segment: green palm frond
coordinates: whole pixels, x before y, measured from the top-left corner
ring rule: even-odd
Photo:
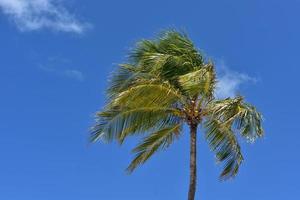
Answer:
[[[132,87],[120,93],[116,97],[111,103],[112,106],[128,106],[132,107],[157,105],[158,104],[164,106],[171,106],[177,102],[184,103],[186,98],[176,89],[166,82],[162,83],[155,83],[155,80],[151,81],[143,81]]]
[[[113,73],[110,81],[110,85],[107,91],[109,98],[111,99],[116,95],[134,85],[136,81],[142,78],[148,77],[149,75],[150,74],[145,73],[139,68],[135,66],[128,64],[121,64],[116,72]]]
[[[153,52],[155,53],[144,53],[143,57],[141,58],[140,65],[145,67],[148,70],[149,74],[154,74],[152,75],[162,78],[160,79],[171,81],[175,79],[180,75],[187,73],[193,70],[193,67],[186,61],[181,57],[167,54],[157,53]]]
[[[262,122],[262,115],[257,111],[255,107],[249,104],[245,103],[243,103],[239,108],[239,114],[235,121],[236,128],[238,129],[245,138],[251,142],[252,142],[259,137],[263,137],[263,130],[261,122]]]
[[[196,67],[203,65],[204,61],[204,60],[198,49],[194,46],[193,42],[188,38],[187,34],[173,30],[167,30],[169,31],[162,32],[160,35],[158,44],[158,48],[163,50],[163,51],[167,52],[172,55],[176,55],[182,57],[186,62],[190,63],[191,66]]]
[[[227,125],[222,123],[216,119],[210,119],[205,123],[206,133],[206,138],[212,151],[215,152],[216,156],[218,162],[223,162],[224,168],[220,176],[221,179],[225,179],[233,177],[237,174],[239,167],[243,161],[243,157],[241,153],[240,148],[234,133]]]
[[[145,138],[143,142],[138,145],[134,150],[133,148],[133,153],[137,153],[135,157],[127,169],[128,172],[132,172],[137,167],[141,164],[145,163],[156,151],[167,148],[174,140],[174,139],[178,138],[182,128],[182,124],[174,124],[173,126],[165,127],[157,131],[152,133],[147,137]]]
[[[180,75],[186,74],[203,65],[204,61],[201,55],[186,35],[175,31],[167,31],[160,35],[159,40],[142,40],[133,51],[130,57],[134,65],[142,66],[142,68],[150,73],[160,76],[163,80],[174,80]]]
[[[211,101],[209,105],[208,106],[209,111],[208,111],[210,115],[213,115],[220,120],[224,121],[222,122],[231,123],[232,125],[232,122],[238,114],[239,112],[239,107],[241,104],[243,100],[243,98],[241,97],[238,97],[234,98],[228,98],[221,100],[219,100]]]
[[[180,121],[180,117],[181,113],[176,109],[157,106],[152,106],[152,107],[126,108],[120,109],[116,108],[104,111],[97,114],[97,124],[93,128],[92,136],[91,140],[96,141],[101,138],[107,141],[111,141],[113,139],[117,139],[122,143],[127,136],[136,133],[144,133],[152,130],[156,128],[161,128],[170,124]]]
[[[238,97],[236,98],[229,98],[222,100],[211,102],[209,110],[211,115],[225,123],[234,126],[247,140],[252,142],[259,137],[263,137],[263,131],[261,123],[262,119],[261,114],[257,111],[255,107],[249,104],[244,102],[242,97]]]
[[[210,63],[204,66],[203,66],[195,71],[179,76],[178,80],[183,91],[188,95],[192,97],[201,95],[201,97],[208,98],[212,98],[215,87],[216,82],[215,73],[213,65]]]

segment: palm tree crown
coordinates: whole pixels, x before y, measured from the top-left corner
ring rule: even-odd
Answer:
[[[107,92],[108,102],[105,108],[96,115],[97,121],[92,131],[92,142],[102,139],[107,141],[116,140],[122,143],[128,136],[137,135],[143,135],[143,140],[133,150],[135,157],[127,169],[130,173],[138,166],[144,163],[155,153],[159,150],[166,149],[176,139],[182,136],[183,125],[187,124],[196,133],[198,124],[202,124],[205,131],[205,136],[211,149],[216,155],[217,161],[223,164],[224,168],[220,176],[223,179],[234,177],[237,173],[243,158],[237,139],[238,134],[249,141],[253,141],[257,138],[263,136],[263,131],[261,125],[261,114],[251,105],[245,102],[241,95],[234,98],[216,99],[214,95],[217,81],[214,64],[204,58],[185,33],[169,30],[159,35],[157,39],[139,41],[129,56],[128,63],[122,64],[113,75]]]

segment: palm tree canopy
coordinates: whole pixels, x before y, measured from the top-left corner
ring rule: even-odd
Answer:
[[[155,40],[141,40],[129,55],[128,63],[120,65],[118,69],[113,75],[107,92],[108,102],[104,109],[96,114],[96,124],[93,128],[91,140],[94,142],[100,139],[107,141],[118,140],[121,144],[128,136],[137,135],[142,135],[143,139],[133,151],[135,157],[127,169],[130,173],[138,166],[146,162],[158,150],[166,149],[173,141],[182,135],[183,124],[203,124],[205,128],[205,136],[212,151],[216,153],[216,160],[223,164],[224,168],[220,176],[223,179],[235,176],[243,159],[240,147],[237,140],[238,134],[249,141],[253,141],[257,138],[264,136],[261,124],[262,118],[260,113],[251,105],[245,102],[241,96],[234,98],[216,99],[214,95],[217,79],[214,64],[205,59],[186,34],[172,30],[161,33]]]

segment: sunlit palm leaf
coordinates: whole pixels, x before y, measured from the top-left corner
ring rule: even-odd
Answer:
[[[177,109],[155,106],[157,107],[151,106],[153,107],[143,107],[127,109],[128,108],[117,109],[119,108],[112,109],[98,113],[98,120],[96,126],[94,126],[93,131],[92,141],[95,141],[101,138],[107,141],[109,141],[113,139],[117,139],[121,142],[129,135],[136,133],[143,133],[152,130],[156,128],[161,128],[168,125],[179,121],[180,113]]]
[[[147,137],[145,138],[143,142],[136,147],[133,151],[136,155],[132,162],[131,163],[127,168],[128,172],[132,172],[135,168],[141,164],[145,163],[154,153],[160,149],[164,149],[168,147],[174,140],[174,139],[178,137],[180,133],[182,128],[182,124],[175,124],[175,125],[168,127],[163,128],[151,134]]]
[[[216,156],[218,162],[222,162],[224,167],[223,171],[220,176],[221,179],[225,179],[233,177],[237,174],[239,167],[243,160],[243,157],[240,150],[240,147],[234,134],[230,128],[216,119],[211,119],[205,123],[206,131],[206,139],[208,140],[210,148],[215,152]]]
[[[164,52],[168,52],[169,54],[179,56],[193,67],[197,67],[203,65],[204,60],[198,49],[194,46],[193,42],[188,38],[186,34],[177,32],[177,31],[170,30],[168,31],[162,32],[160,37],[159,38],[158,48],[163,50]]]
[[[111,99],[121,92],[128,89],[128,88],[133,86],[136,82],[137,80],[142,79],[149,78],[150,74],[146,73],[139,67],[134,66],[129,64],[124,64],[120,65],[116,72],[113,73],[110,81],[110,85],[107,91],[109,98]]]
[[[238,97],[236,98],[229,98],[222,100],[211,102],[209,110],[210,114],[217,118],[223,122],[231,126],[231,125],[238,130],[241,134],[243,136],[250,141],[254,141],[257,138],[263,136],[263,131],[261,123],[262,117],[260,113],[254,107],[249,104],[244,102],[242,97]]]
[[[208,65],[203,66],[195,71],[186,74],[181,76],[178,78],[180,85],[185,93],[190,96],[193,97],[201,95],[202,98],[212,98],[215,87],[216,82],[215,77],[215,72],[212,64],[208,64]]]
[[[257,111],[255,107],[249,104],[245,103],[244,103],[240,105],[239,110],[239,114],[235,121],[236,128],[240,131],[243,136],[251,142],[253,142],[256,138],[264,136],[263,135],[263,130],[261,122],[262,122],[262,115]]]
[[[131,57],[133,61],[134,65],[142,66],[142,68],[150,73],[155,74],[161,77],[162,79],[171,81],[175,79],[180,75],[186,74],[203,65],[204,61],[201,55],[190,40],[184,34],[173,31],[169,31],[163,33],[159,39],[151,41],[149,40],[144,40],[138,43],[136,49],[132,52]]]
[[[142,106],[147,106],[156,105],[158,104],[164,106],[170,106],[175,103],[178,102],[184,103],[185,101],[185,97],[181,95],[179,91],[175,89],[169,84],[165,82],[166,83],[155,83],[155,79],[154,82],[150,81],[148,83],[143,81],[143,82],[136,85],[122,92],[111,102],[112,106],[137,106],[135,107]]]

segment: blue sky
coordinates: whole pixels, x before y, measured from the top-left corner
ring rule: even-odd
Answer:
[[[186,30],[199,48],[217,63],[222,85],[219,95],[228,95],[241,93],[263,113],[266,136],[255,144],[242,143],[245,160],[238,176],[233,181],[219,182],[218,177],[220,171],[202,135],[199,138],[197,199],[214,200],[265,200],[298,199],[300,195],[299,171],[300,165],[299,149],[300,139],[298,125],[300,109],[299,104],[299,52],[300,38],[299,15],[300,1],[258,0],[247,1],[233,0],[224,1],[210,0],[194,1],[164,0],[141,1],[136,0],[118,1],[114,0],[90,1],[68,0],[0,0],[0,93],[0,134],[0,199],[15,200],[62,200],[66,199],[81,200],[161,200],[165,199],[180,200],[186,198],[188,182],[188,133],[166,151],[159,153],[129,177],[124,170],[132,157],[130,150],[136,144],[136,140],[129,140],[122,148],[115,144],[107,145],[99,143],[94,145],[88,144],[88,131],[93,122],[93,114],[104,105],[105,100],[104,91],[107,85],[108,76],[118,63],[125,61],[126,54],[132,45],[141,38],[151,38],[162,29],[170,27],[180,28]]]

